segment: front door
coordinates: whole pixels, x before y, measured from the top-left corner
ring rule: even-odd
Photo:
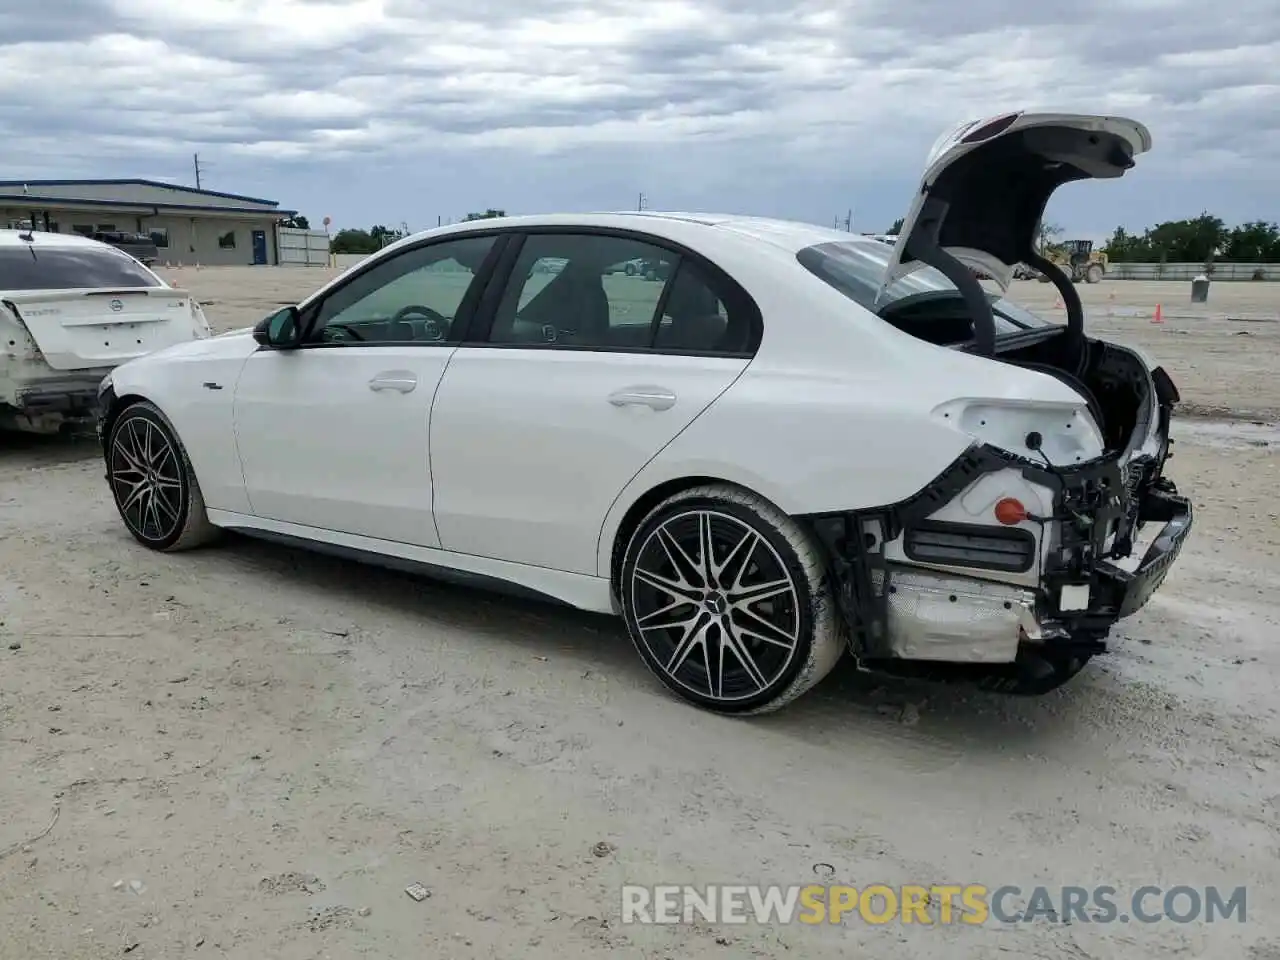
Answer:
[[[432,486],[428,428],[432,398],[478,297],[493,236],[437,241],[372,259],[367,267],[301,310],[302,325],[308,328],[303,347],[288,350],[260,349],[246,363],[235,390],[235,428],[248,499],[256,516],[314,528],[421,546],[440,545],[432,519]]]
[[[267,251],[267,243],[266,232],[261,230],[253,230],[251,236],[252,240],[253,262],[256,265],[266,265],[268,262]]]
[[[604,519],[617,496],[646,463],[683,430],[745,369],[753,348],[753,329],[739,312],[724,306],[735,299],[708,285],[713,275],[695,262],[647,242],[623,236],[534,233],[526,238],[482,343],[463,344],[454,355],[440,385],[432,417],[431,440],[436,521],[443,547],[452,551],[596,576],[597,544]],[[634,259],[667,263],[656,280],[626,273],[623,264]]]

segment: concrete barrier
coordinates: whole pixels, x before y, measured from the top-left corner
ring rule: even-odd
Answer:
[[[331,259],[332,265],[342,269],[346,269],[355,265],[367,258],[368,254],[332,254]]]
[[[1201,263],[1113,263],[1109,265],[1106,276],[1108,280],[1173,281],[1189,281],[1205,273],[1205,265]],[[1214,281],[1251,281],[1255,280],[1280,281],[1280,263],[1220,263],[1213,263],[1209,278]]]

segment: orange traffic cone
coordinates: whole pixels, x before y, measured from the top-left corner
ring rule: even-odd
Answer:
[[[1151,323],[1160,324],[1164,322],[1162,314],[1162,305],[1157,303]]]

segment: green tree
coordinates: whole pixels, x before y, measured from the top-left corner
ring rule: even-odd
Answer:
[[[1275,262],[1280,260],[1280,228],[1277,224],[1260,221],[1254,221],[1237,226],[1229,232],[1221,260],[1236,262]]]
[[[330,252],[336,254],[369,254],[408,235],[404,229],[392,229],[380,223],[366,230],[350,228],[339,231],[331,237]]]
[[[483,213],[470,212],[465,216],[464,221],[470,221],[495,218],[501,218],[506,216],[505,210],[489,208]]]
[[[898,218],[887,232],[887,234],[895,236],[899,235],[902,228],[905,222],[904,218]]]
[[[1215,260],[1226,262],[1280,262],[1280,228],[1274,222],[1252,221],[1229,229],[1222,219],[1205,212],[1198,217],[1158,223],[1138,236],[1118,227],[1104,248],[1112,262],[1173,262],[1210,264]]]
[[[296,215],[288,218],[280,222],[282,227],[309,230],[310,228],[309,221],[307,217],[300,215]]]

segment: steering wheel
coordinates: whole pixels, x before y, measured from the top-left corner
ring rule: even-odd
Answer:
[[[448,318],[432,308],[421,305],[413,305],[411,304],[400,309],[391,318],[391,322],[398,322],[402,320],[407,316],[414,314],[424,316],[439,323],[448,323]]]
[[[358,341],[363,341],[367,339],[351,325],[343,323],[330,323],[325,325],[323,332],[326,333],[330,330],[340,330],[346,335]]]
[[[393,315],[390,322],[395,323],[403,321],[407,316],[416,315],[425,317],[427,322],[423,324],[424,339],[440,340],[446,337],[451,325],[451,320],[432,308],[423,305],[411,304],[400,309]]]

